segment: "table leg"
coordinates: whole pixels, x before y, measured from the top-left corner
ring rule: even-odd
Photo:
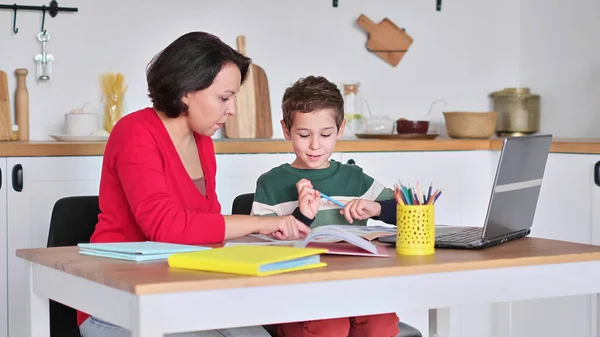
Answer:
[[[429,309],[429,337],[457,337],[461,336],[461,330],[460,323],[461,325],[460,308],[455,307],[451,308],[447,308]]]
[[[30,305],[30,312],[29,316],[30,322],[30,337],[50,337],[50,332],[49,303],[49,299],[37,294],[34,289],[34,277],[33,264],[28,262],[30,273],[29,271]]]
[[[133,316],[136,319],[132,329],[132,337],[164,337],[163,331],[162,316],[163,305],[159,299],[156,296],[148,295],[139,297],[137,308]]]
[[[439,337],[438,328],[438,326],[437,309],[430,309],[429,312],[428,326],[428,330],[429,332],[428,337]]]
[[[494,303],[490,304],[491,306],[492,321],[491,336],[494,337],[512,337],[512,302],[501,302],[499,303]]]
[[[599,294],[592,294],[591,299],[591,324],[592,322],[591,331],[591,336],[596,337],[600,337],[600,303]]]

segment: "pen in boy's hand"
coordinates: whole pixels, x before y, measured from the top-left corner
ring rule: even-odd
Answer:
[[[322,197],[330,201],[343,208],[344,208],[345,205],[338,201],[322,193],[320,193]]]

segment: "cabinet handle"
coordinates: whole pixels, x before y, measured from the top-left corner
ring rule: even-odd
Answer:
[[[594,167],[594,183],[598,186],[600,186],[600,161],[596,163]]]
[[[356,164],[354,160],[353,159],[349,159],[347,162],[347,164],[353,165]]]
[[[2,188],[2,170],[0,167],[0,191]]]
[[[23,188],[23,169],[21,164],[18,164],[13,167],[12,172],[12,181],[13,189],[18,192],[21,192]]]

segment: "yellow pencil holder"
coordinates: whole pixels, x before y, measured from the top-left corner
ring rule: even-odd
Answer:
[[[397,221],[396,250],[399,255],[430,255],[435,253],[435,232],[434,209],[434,205],[405,205],[399,204],[397,208]]]

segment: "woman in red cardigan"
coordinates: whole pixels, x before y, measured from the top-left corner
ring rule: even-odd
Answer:
[[[188,244],[216,243],[254,233],[264,234],[287,240],[301,239],[311,230],[293,216],[271,217],[253,217],[249,215],[222,215],[216,192],[216,160],[211,136],[224,125],[227,118],[235,115],[234,98],[245,78],[251,61],[212,35],[204,32],[192,32],[179,37],[154,58],[147,69],[148,90],[153,107],[140,110],[122,117],[113,128],[105,148],[99,192],[100,214],[91,242],[155,241]],[[131,332],[78,311],[77,320],[83,337],[104,337],[129,336]],[[241,330],[255,330],[258,335],[269,336],[262,327],[248,327]],[[213,336],[214,332],[199,333],[194,336]],[[228,329],[235,335],[235,329]]]

